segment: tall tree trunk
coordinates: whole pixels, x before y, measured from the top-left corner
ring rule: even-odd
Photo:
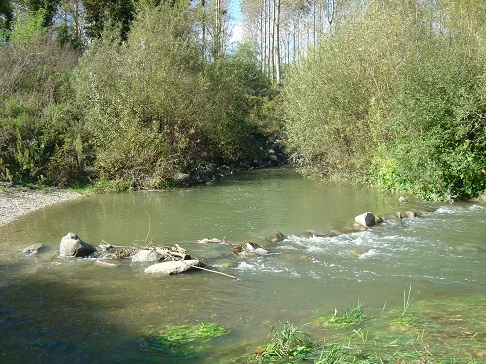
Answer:
[[[275,58],[276,63],[275,66],[275,70],[276,80],[277,84],[280,84],[281,80],[281,76],[280,69],[281,65],[280,44],[280,27],[281,5],[281,0],[275,0],[276,16],[275,21],[276,39]]]
[[[207,50],[206,41],[206,15],[207,17],[206,10],[206,0],[201,0],[202,12],[201,32],[202,40],[202,58],[204,65],[206,62],[206,54]]]

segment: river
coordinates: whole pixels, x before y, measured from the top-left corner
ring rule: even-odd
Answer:
[[[304,325],[314,340],[326,340],[336,333],[316,322],[318,318],[360,303],[371,313],[404,310],[404,297],[417,311],[428,312],[414,327],[429,336],[429,343],[438,354],[454,352],[461,357],[470,356],[480,362],[486,362],[486,264],[486,207],[474,203],[428,204],[417,201],[400,203],[397,196],[364,187],[317,183],[302,178],[288,167],[238,173],[209,185],[164,192],[138,192],[89,196],[36,211],[0,228],[0,363],[86,363],[187,362],[218,363],[245,362],[246,356],[265,346],[271,328],[286,322]],[[113,268],[96,265],[93,259],[64,259],[57,256],[60,239],[69,231],[94,246],[104,242],[116,245],[182,245],[191,255],[203,260],[208,268],[241,278],[237,280],[210,272],[196,271],[169,277],[146,276],[141,265],[123,261]],[[187,358],[175,350],[155,350],[140,339],[147,328],[199,324],[204,321],[225,327],[227,334],[211,340],[210,347]],[[319,235],[352,227],[354,216],[366,211],[388,216],[397,211],[420,210],[424,215],[416,218],[390,219],[371,229],[328,237],[298,237],[307,232]],[[227,245],[195,243],[202,238],[218,238],[235,244],[249,239],[265,246],[269,253],[261,256],[235,257]],[[379,336],[391,327],[368,322],[359,328]],[[45,244],[37,255],[27,256],[21,250],[33,242]],[[264,239],[281,230],[287,239],[274,244],[266,244]]]

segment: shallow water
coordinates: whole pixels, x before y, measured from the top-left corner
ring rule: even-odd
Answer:
[[[398,197],[360,187],[322,185],[303,179],[287,167],[242,173],[210,185],[176,191],[115,194],[92,196],[50,207],[26,216],[0,229],[0,348],[0,363],[30,362],[194,362],[194,357],[185,358],[174,352],[158,352],[139,345],[140,332],[148,326],[195,324],[205,321],[224,326],[230,333],[211,341],[211,349],[195,355],[198,363],[234,362],[235,358],[251,354],[267,340],[270,328],[284,322],[303,323],[314,322],[315,318],[356,304],[358,300],[368,307],[396,308],[402,306],[404,292],[412,287],[416,307],[425,307],[423,303],[452,302],[456,308],[471,297],[486,297],[486,209],[478,204],[427,205],[416,203],[399,204]],[[90,259],[59,259],[56,253],[60,239],[69,231],[75,232],[86,242],[96,245],[103,241],[116,245],[144,244],[165,245],[178,243],[213,269],[241,278],[237,281],[225,276],[199,271],[168,277],[149,277],[144,275],[143,266],[124,261],[114,268],[99,266]],[[351,226],[356,215],[366,211],[385,214],[410,209],[431,211],[419,218],[388,221],[372,229],[325,238],[320,237],[302,238],[298,236],[307,231],[320,233]],[[278,229],[288,237],[282,242],[265,245],[268,255],[236,258],[226,245],[194,243],[201,238],[218,238],[233,243],[251,240],[261,243]],[[47,246],[35,256],[26,256],[20,251],[35,241]],[[308,325],[314,339],[322,340],[330,334],[317,325]],[[464,315],[469,306],[464,304]]]

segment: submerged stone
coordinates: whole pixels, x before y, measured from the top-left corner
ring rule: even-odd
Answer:
[[[266,239],[272,243],[275,243],[280,242],[284,240],[285,240],[286,236],[282,233],[279,230],[268,239]]]
[[[165,275],[176,274],[181,273],[186,271],[194,266],[197,266],[201,263],[196,258],[191,260],[180,260],[168,261],[152,265],[146,268],[144,272],[148,274],[154,274]]]
[[[39,243],[35,243],[30,245],[24,249],[23,248],[23,253],[28,254],[36,254],[43,246],[43,244]]]

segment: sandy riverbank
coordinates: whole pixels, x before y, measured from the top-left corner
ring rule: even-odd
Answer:
[[[0,186],[0,226],[7,224],[21,216],[53,204],[64,201],[71,200],[81,197],[82,194],[72,191],[53,188],[43,189],[42,191],[16,187],[12,187],[3,183]]]

